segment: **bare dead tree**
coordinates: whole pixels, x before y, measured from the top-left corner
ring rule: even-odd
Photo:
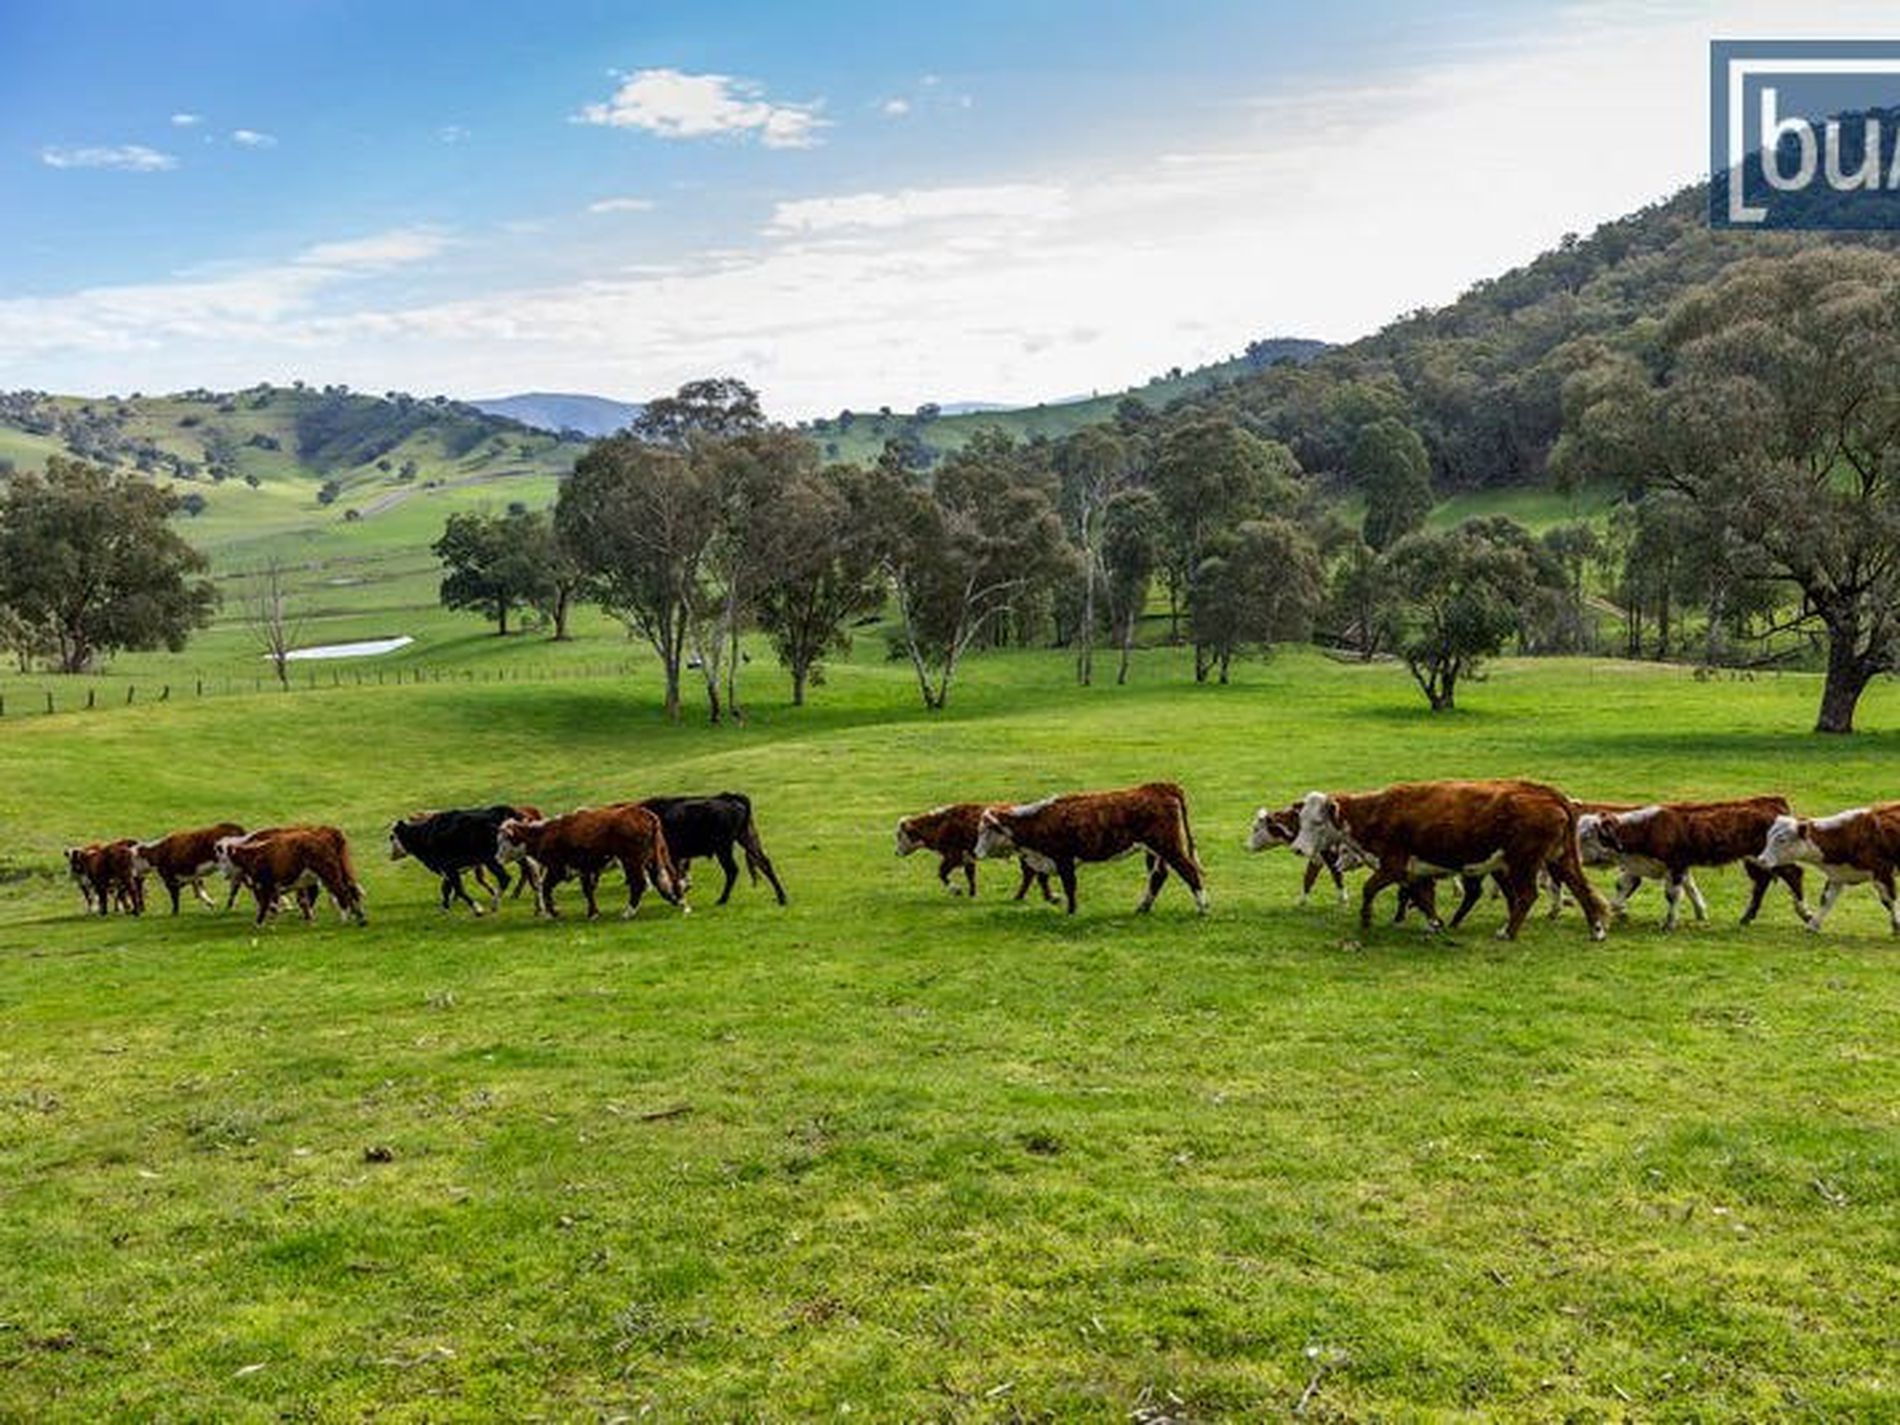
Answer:
[[[245,624],[262,653],[270,659],[281,686],[288,687],[287,658],[301,636],[302,619],[297,614],[287,566],[274,554],[245,576],[242,592],[242,607]]]

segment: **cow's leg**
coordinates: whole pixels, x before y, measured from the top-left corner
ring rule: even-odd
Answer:
[[[1680,905],[1683,894],[1682,875],[1672,869],[1667,874],[1664,887],[1667,904],[1667,908],[1663,929],[1672,932],[1678,922]]]
[[[1609,907],[1612,915],[1620,918],[1626,914],[1629,900],[1643,886],[1642,878],[1626,869],[1619,869],[1616,885],[1616,890]]]
[[[728,901],[739,875],[738,866],[732,854],[731,846],[727,846],[714,853],[725,878],[724,885],[716,904],[725,905]]]
[[[1145,862],[1148,880],[1145,893],[1136,908],[1137,913],[1145,913],[1149,912],[1160,890],[1165,883],[1168,872],[1167,867],[1162,858],[1152,851],[1145,851]]]
[[[1739,924],[1745,926],[1751,924],[1758,914],[1767,891],[1775,877],[1768,869],[1751,859],[1744,859],[1743,868],[1751,883],[1751,894],[1749,902]]]
[[[1893,874],[1890,870],[1876,873],[1873,878],[1873,885],[1882,905],[1888,911],[1891,932],[1900,936],[1900,900],[1896,900],[1896,889]]]
[[[201,876],[195,876],[189,881],[195,898],[200,904],[209,909],[216,909],[216,903],[206,890]]]
[[[642,868],[629,859],[625,859],[621,863],[627,886],[628,896],[628,903],[622,918],[629,919],[635,918],[646,887],[646,877]]]
[[[473,872],[482,888],[490,897],[490,910],[498,912],[504,895],[509,886],[510,878],[504,866],[497,860],[492,858],[473,867]],[[482,883],[484,870],[495,878],[495,889],[491,892]]]
[[[1483,876],[1464,875],[1460,877],[1462,891],[1461,902],[1448,924],[1451,929],[1457,929],[1483,897],[1485,889],[1485,880]]]
[[[267,876],[261,876],[252,882],[252,889],[258,903],[258,908],[255,924],[262,927],[276,910],[277,896],[276,887]]]
[[[958,894],[958,890],[951,882],[952,875],[961,863],[947,854],[941,856],[938,871],[940,883],[949,894],[954,895]]]
[[[1507,902],[1507,920],[1497,933],[1497,939],[1512,941],[1516,939],[1537,898],[1538,892],[1535,870],[1527,872],[1507,867],[1499,876],[1499,883]]]
[[[1158,854],[1166,869],[1172,870],[1189,888],[1193,894],[1199,914],[1207,914],[1210,907],[1202,870],[1192,855],[1181,846],[1177,844],[1162,847]],[[1159,872],[1151,884],[1158,887],[1160,876]]]
[[[1575,847],[1572,843],[1547,867],[1561,888],[1567,889],[1583,910],[1593,941],[1601,941],[1606,938],[1605,906],[1587,879]]]
[[[457,868],[449,872],[446,878],[452,888],[454,895],[467,905],[475,917],[480,918],[484,913],[481,907],[468,893],[461,876],[461,869]],[[498,896],[494,904],[500,903]]]
[[[579,870],[578,875],[586,907],[586,918],[592,920],[598,917],[598,909],[596,893],[600,873],[598,869],[584,869]]]
[[[1692,869],[1685,869],[1682,878],[1682,886],[1692,905],[1698,922],[1706,922],[1708,918],[1707,904],[1694,877]]]
[[[1818,933],[1822,930],[1824,922],[1845,887],[1845,882],[1830,879],[1825,886],[1819,905],[1814,914],[1807,920],[1807,928],[1812,932]]]
[[[1324,854],[1324,863],[1333,883],[1338,903],[1344,905],[1348,903],[1349,896],[1338,853],[1335,851]]]
[[[1810,911],[1805,899],[1804,873],[1802,867],[1795,865],[1785,865],[1775,869],[1774,875],[1786,884],[1795,903],[1797,911],[1803,920],[1807,919]]]
[[[168,876],[162,876],[161,881],[168,892],[171,904],[171,913],[175,916],[180,913],[182,882],[178,879]]]
[[[1077,906],[1076,887],[1076,863],[1070,859],[1064,858],[1056,861],[1056,873],[1062,886],[1066,901],[1066,913],[1073,915],[1076,911]]]
[[[554,891],[559,882],[565,878],[566,871],[565,867],[547,866],[542,869],[537,890],[541,912],[551,919],[558,918],[559,914],[554,901]]]
[[[1546,916],[1551,919],[1560,918],[1563,909],[1565,896],[1564,889],[1551,868],[1547,866],[1539,873],[1541,886],[1551,902]]]
[[[1299,904],[1303,906],[1309,903],[1311,893],[1320,875],[1325,868],[1323,862],[1317,856],[1308,858],[1303,871],[1302,888]]]
[[[1362,929],[1370,930],[1372,922],[1372,908],[1376,895],[1387,886],[1396,884],[1403,885],[1407,878],[1402,872],[1381,864],[1373,870],[1362,887],[1361,898],[1360,921]]]
[[[1036,874],[1026,860],[1019,859],[1019,885],[1013,897],[1014,901],[1020,902],[1024,900]]]

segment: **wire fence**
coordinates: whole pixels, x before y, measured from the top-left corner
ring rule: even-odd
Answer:
[[[0,719],[90,712],[219,696],[304,693],[351,688],[470,684],[533,683],[632,676],[644,666],[628,659],[616,662],[482,667],[409,665],[372,669],[312,668],[292,672],[285,681],[268,672],[248,678],[231,675],[195,675],[171,680],[94,682],[81,686],[0,687]]]

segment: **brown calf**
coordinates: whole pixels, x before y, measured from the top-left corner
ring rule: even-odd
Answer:
[[[1823,818],[1778,817],[1771,826],[1757,860],[1771,871],[1796,867],[1799,863],[1818,864],[1827,880],[1819,908],[1805,919],[1809,929],[1818,933],[1838,897],[1848,885],[1871,881],[1889,915],[1891,931],[1900,936],[1900,900],[1896,899],[1895,870],[1900,867],[1900,801],[1848,811]]]
[[[217,842],[229,837],[243,837],[245,829],[237,823],[227,822],[211,826],[175,832],[155,841],[135,844],[134,869],[138,874],[154,873],[169,893],[173,915],[179,914],[181,889],[188,883],[197,901],[209,908],[216,908],[216,904],[204,889],[203,880],[218,870]],[[235,898],[237,887],[233,885],[226,902],[226,910]]]
[[[1176,784],[1156,782],[1119,790],[1061,795],[1023,806],[986,808],[981,815],[975,853],[982,858],[1018,857],[1038,872],[1054,871],[1063,886],[1068,914],[1076,911],[1076,868],[1079,863],[1113,860],[1140,850],[1145,852],[1149,876],[1146,893],[1135,909],[1147,913],[1172,869],[1190,888],[1202,914],[1209,908],[1201,869],[1196,858],[1183,790]]]
[[[105,917],[115,907],[124,913],[138,915],[144,911],[143,876],[136,867],[133,839],[119,840],[69,848],[66,855],[69,872],[80,887],[88,911]]]
[[[978,858],[976,851],[981,815],[987,810],[1008,808],[1006,803],[961,803],[941,806],[930,811],[902,819],[896,827],[896,855],[903,858],[922,848],[936,852],[939,856],[938,879],[951,894],[958,893],[950,878],[955,870],[963,869],[971,898],[976,896]],[[1049,883],[1049,872],[1034,870],[1026,859],[1019,858],[1021,877],[1014,899],[1023,900],[1033,880],[1039,884],[1044,901],[1055,902]]]
[[[611,864],[618,863],[625,876],[628,894],[627,917],[635,915],[649,878],[662,897],[688,913],[658,817],[637,803],[623,803],[601,808],[583,808],[557,817],[534,820],[513,819],[502,823],[498,838],[499,859],[508,862],[530,857],[542,872],[537,893],[545,915],[558,916],[552,895],[557,885],[573,873],[580,881],[589,920],[599,915],[596,892],[600,874]]]
[[[1542,784],[1516,780],[1405,783],[1367,794],[1309,793],[1301,805],[1301,828],[1292,850],[1310,856],[1341,844],[1375,867],[1362,890],[1361,924],[1369,927],[1373,900],[1382,888],[1423,878],[1495,876],[1510,910],[1498,937],[1514,940],[1538,894],[1539,876],[1545,869],[1583,905],[1593,939],[1604,938],[1604,904],[1583,875],[1576,846],[1577,808],[1563,793]]]
[[[1769,868],[1758,859],[1772,825],[1791,810],[1786,799],[1778,795],[1717,802],[1660,804],[1613,812],[1586,812],[1579,820],[1579,848],[1585,861],[1614,860],[1619,868],[1618,889],[1611,909],[1619,915],[1644,877],[1664,879],[1668,907],[1663,928],[1675,928],[1681,900],[1686,891],[1698,921],[1707,919],[1707,904],[1689,874],[1691,867],[1720,867],[1740,860],[1752,884],[1752,895],[1740,923],[1747,926],[1756,916],[1771,882],[1778,879],[1786,884],[1804,922],[1811,917],[1803,896],[1803,873],[1798,865],[1785,863]]]
[[[261,926],[278,910],[281,896],[294,895],[305,919],[310,921],[319,889],[328,892],[343,919],[366,925],[361,886],[357,880],[344,834],[334,826],[296,825],[266,829],[216,842],[217,865],[231,881],[250,888],[258,904],[256,923]]]

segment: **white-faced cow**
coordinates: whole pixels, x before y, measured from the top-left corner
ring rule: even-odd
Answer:
[[[1656,804],[1615,812],[1586,811],[1578,821],[1579,850],[1586,863],[1614,862],[1619,868],[1617,893],[1610,906],[1619,915],[1644,878],[1663,878],[1668,907],[1663,928],[1674,929],[1685,893],[1698,921],[1707,919],[1707,904],[1689,873],[1693,867],[1717,867],[1740,861],[1752,884],[1752,895],[1740,922],[1747,926],[1757,915],[1771,882],[1784,881],[1804,922],[1809,918],[1800,866],[1789,863],[1768,867],[1758,858],[1771,825],[1791,811],[1786,799],[1776,795],[1716,802]]]
[[[635,915],[649,880],[664,898],[688,913],[659,819],[642,805],[626,803],[600,808],[583,808],[557,817],[534,820],[508,820],[500,827],[497,841],[500,858],[506,863],[530,856],[541,869],[539,893],[543,911],[552,918],[558,915],[552,894],[559,883],[571,874],[579,879],[590,920],[599,914],[595,888],[606,867],[618,863],[625,877],[628,894],[627,917]]]
[[[1846,811],[1822,818],[1778,817],[1771,825],[1757,860],[1771,871],[1806,863],[1819,866],[1827,880],[1818,909],[1806,918],[1807,929],[1818,933],[1841,892],[1849,885],[1871,882],[1888,913],[1892,932],[1900,935],[1900,900],[1896,899],[1895,869],[1900,868],[1900,801]]]
[[[135,850],[137,843],[129,838],[69,848],[66,853],[69,872],[80,887],[88,911],[105,917],[115,908],[126,914],[141,915],[144,909],[143,876],[137,869]]]
[[[984,858],[1019,857],[1035,870],[1055,873],[1063,887],[1068,914],[1076,911],[1076,870],[1078,863],[1114,860],[1140,850],[1146,855],[1149,876],[1146,893],[1135,909],[1148,912],[1171,870],[1188,885],[1202,914],[1209,909],[1202,871],[1196,859],[1184,792],[1177,784],[1157,782],[1120,790],[1062,795],[1021,806],[985,809],[980,817],[976,854]]]
[[[1361,924],[1370,927],[1372,903],[1379,890],[1423,878],[1496,876],[1510,910],[1498,937],[1514,940],[1537,896],[1540,873],[1547,869],[1583,905],[1593,939],[1604,938],[1604,903],[1583,876],[1576,845],[1577,808],[1563,793],[1542,784],[1516,780],[1406,783],[1368,794],[1309,793],[1301,805],[1301,827],[1292,850],[1308,857],[1342,844],[1375,867],[1362,888]]]
[[[1248,851],[1259,853],[1280,846],[1291,846],[1299,834],[1300,805],[1296,804],[1277,810],[1262,807],[1256,810],[1248,841]],[[1342,846],[1331,846],[1307,858],[1304,866],[1300,904],[1306,904],[1321,873],[1330,874],[1340,904],[1346,904],[1349,898],[1343,872],[1359,865],[1349,848]]]
[[[1010,804],[971,802],[946,805],[900,820],[895,831],[896,856],[905,857],[923,848],[939,855],[938,874],[940,882],[952,895],[958,893],[951,876],[958,868],[963,871],[971,898],[977,894],[977,847],[981,817],[987,810],[1007,810]],[[1020,880],[1014,899],[1023,900],[1032,882],[1038,883],[1045,902],[1055,902],[1049,883],[1050,871],[1034,869],[1026,858],[1019,858]]]
[[[362,888],[358,883],[344,833],[334,826],[309,824],[265,829],[240,837],[227,837],[216,842],[218,865],[228,878],[251,889],[257,904],[256,924],[262,925],[277,912],[282,897],[294,895],[306,920],[310,920],[319,889],[328,892],[343,920],[366,924]]]
[[[155,873],[169,894],[173,915],[179,914],[182,888],[189,885],[194,896],[205,907],[215,909],[217,904],[204,889],[204,879],[218,871],[217,845],[222,839],[244,836],[244,827],[232,821],[210,826],[174,832],[155,841],[134,844],[133,869],[136,874]],[[225,902],[225,910],[229,909],[239,889],[233,884]]]

